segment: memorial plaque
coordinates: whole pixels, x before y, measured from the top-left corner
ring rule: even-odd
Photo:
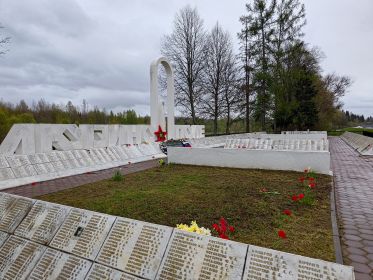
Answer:
[[[46,247],[42,245],[14,236],[10,236],[1,248],[0,253],[0,279],[7,280],[26,279],[29,274],[45,250]]]
[[[31,208],[34,202],[32,199],[25,198],[7,194],[5,193],[0,193],[0,230],[9,233],[13,233],[15,229],[27,214]]]
[[[50,162],[54,162],[59,161],[59,159],[56,153],[57,152],[49,152],[51,153],[47,153],[46,156],[48,157],[49,161]]]
[[[69,159],[73,159],[74,157],[73,153],[71,153],[73,152],[69,150],[67,151],[61,151],[64,155],[64,157],[68,160]]]
[[[20,159],[13,156],[7,156],[6,159],[10,167],[17,167],[22,166],[22,164],[20,160],[18,160]]]
[[[21,237],[43,244],[48,244],[51,240],[66,217],[70,209],[69,207],[42,201],[37,201],[33,206],[28,214],[17,228],[14,234]]]
[[[15,178],[14,174],[11,168],[0,168],[0,181],[11,179]]]
[[[113,146],[112,148],[114,149],[119,156],[121,160],[125,160],[129,158],[128,157],[119,146]]]
[[[27,155],[30,162],[30,163],[34,165],[34,164],[38,164],[42,163],[41,159],[39,158],[37,154],[29,154],[31,155]]]
[[[64,152],[60,151],[57,151],[55,152],[59,160],[62,161],[67,160],[67,158]]]
[[[73,280],[77,280],[84,279],[92,265],[92,262],[75,256],[52,249],[48,248],[44,253],[32,271],[28,279],[33,280],[43,280],[56,279]]]
[[[78,256],[93,260],[95,259],[116,217],[79,209],[72,209],[52,240],[49,247],[51,247],[62,250],[66,252],[72,253]]]
[[[209,237],[175,229],[169,243],[159,271],[156,279],[239,279],[241,280],[244,268],[245,259],[248,245],[213,237]]]
[[[118,160],[116,156],[114,154],[110,149],[106,148],[105,151],[106,153],[109,157],[111,162],[116,161]]]
[[[243,280],[256,279],[292,280],[302,279],[317,280],[352,280],[354,279],[352,267],[296,255],[255,246],[249,244],[249,249],[247,257]]]
[[[81,159],[82,157],[84,164],[85,162],[85,166],[89,166],[94,165],[94,163],[89,154],[87,150],[79,150],[80,155],[81,153]]]
[[[96,260],[98,262],[103,264],[144,278],[153,279],[156,275],[173,229],[169,227],[142,222],[124,218],[117,218]]]
[[[61,171],[67,170],[66,169],[64,165],[63,165],[61,161],[53,161],[52,164],[56,172]]]
[[[91,150],[92,154],[93,156],[94,154],[94,157],[98,159],[98,163],[101,164],[106,163],[104,162],[108,162],[107,161],[98,150],[99,149],[93,149]]]
[[[111,162],[112,160],[108,154],[105,148],[100,148],[96,150],[98,150],[98,151],[105,160],[107,162]]]
[[[129,159],[132,159],[136,157],[136,154],[132,151],[134,150],[130,148],[133,146],[129,146],[127,147],[123,147],[123,149],[128,156]]]
[[[79,167],[83,167],[87,166],[87,164],[83,158],[76,158],[75,161],[77,165],[78,169]]]
[[[113,156],[115,161],[121,160],[121,157],[116,150],[112,147],[107,147],[107,150],[110,155]]]
[[[37,175],[37,173],[33,166],[31,165],[27,165],[29,166],[25,166],[13,167],[12,169],[15,176],[17,178],[29,177]]]
[[[0,231],[0,247],[3,245],[9,236],[9,234]]]
[[[65,170],[74,168],[74,167],[71,162],[70,160],[61,160],[62,165],[63,165]]]
[[[131,148],[136,158],[141,157],[143,157],[143,155],[140,151],[138,147],[138,145],[134,145],[130,147],[130,150]]]
[[[9,167],[9,165],[5,157],[4,156],[0,156],[0,170],[1,168],[5,168]]]
[[[46,164],[41,163],[43,164],[37,164],[33,165],[35,170],[38,175],[45,174],[49,173],[45,165]]]
[[[37,153],[39,154],[34,154],[40,159],[41,163],[47,163],[49,162],[49,158],[48,158],[47,154],[43,153]]]
[[[93,150],[91,150],[88,152],[89,156],[94,164],[94,165],[97,164],[101,163],[100,159],[98,158],[96,154],[91,151]]]
[[[48,173],[52,173],[57,171],[56,170],[53,165],[52,163],[48,162],[47,163],[43,163],[43,166],[47,169]]]
[[[21,166],[31,165],[30,164],[32,163],[29,160],[27,155],[14,155],[13,158],[14,158],[18,161],[20,162]]]
[[[99,264],[95,263],[92,267],[88,275],[85,279],[86,280],[143,280],[143,278],[139,278],[135,276],[107,267]]]
[[[75,159],[81,158],[82,157],[78,150],[72,150],[72,153]]]

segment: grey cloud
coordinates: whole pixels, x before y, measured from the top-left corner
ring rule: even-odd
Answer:
[[[149,63],[160,54],[159,48],[162,35],[171,32],[174,15],[184,5],[196,6],[205,22],[206,29],[210,29],[218,21],[230,32],[237,48],[236,34],[241,28],[238,18],[244,13],[245,1],[182,0],[176,1],[138,0],[134,1],[64,0],[1,0],[0,5],[0,22],[7,28],[3,31],[12,38],[9,53],[0,58],[0,98],[6,101],[17,102],[21,99],[31,102],[42,97],[50,102],[61,103],[70,100],[79,105],[85,98],[89,104],[117,111],[134,108],[141,114],[149,113]],[[345,107],[357,113],[373,114],[369,102],[362,101],[373,93],[371,64],[373,44],[373,20],[369,12],[373,10],[373,2],[369,0],[360,0],[358,6],[347,0],[315,0],[306,2],[308,24],[306,28],[306,40],[312,45],[319,46],[327,56],[322,65],[326,72],[335,72],[351,76],[355,80],[350,92],[344,99]]]

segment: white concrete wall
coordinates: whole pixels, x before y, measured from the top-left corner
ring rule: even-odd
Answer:
[[[78,126],[74,124],[14,124],[0,146],[0,154],[6,155],[44,153],[52,151],[53,149],[60,150],[68,150],[98,148],[120,145],[131,144],[140,144],[144,142],[154,142],[156,139],[150,125],[82,125]],[[174,125],[174,136],[177,132],[177,138],[199,138],[204,137],[204,126]]]
[[[193,165],[212,166],[239,168],[244,168],[280,170],[304,171],[305,168],[311,167],[315,172],[330,175],[330,153],[328,152],[285,151],[265,151],[238,149],[206,148],[192,148],[168,147],[168,162],[172,163]]]

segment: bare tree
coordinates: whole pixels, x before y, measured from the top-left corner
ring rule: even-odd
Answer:
[[[203,26],[203,21],[200,17],[196,8],[192,9],[189,5],[180,10],[176,16],[174,22],[174,30],[170,35],[166,35],[162,40],[161,50],[162,54],[171,60],[175,70],[175,79],[176,103],[182,111],[190,116],[193,124],[196,124],[197,108],[202,96],[202,81],[203,77],[205,37],[206,33]]]
[[[239,68],[233,56],[228,61],[226,70],[223,75],[223,95],[224,101],[223,106],[223,110],[226,120],[226,134],[230,134],[230,127],[233,119],[233,115],[237,110],[240,102],[241,96],[241,90],[239,84]]]
[[[211,32],[207,37],[205,56],[205,61],[206,67],[204,68],[205,86],[205,92],[202,112],[209,117],[213,119],[213,126],[214,134],[217,134],[218,130],[218,119],[222,117],[226,108],[227,100],[230,107],[231,103],[231,96],[230,91],[234,89],[232,83],[233,77],[230,71],[234,71],[234,57],[231,39],[228,32],[222,30],[218,23],[213,28]]]
[[[7,51],[8,50],[4,49],[4,46],[8,44],[10,41],[10,37],[4,37],[0,36],[0,55],[2,55],[6,53]],[[2,27],[0,23],[0,29],[4,28],[3,25]]]

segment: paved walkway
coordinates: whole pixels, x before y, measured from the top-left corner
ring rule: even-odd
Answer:
[[[50,193],[57,192],[62,190],[76,187],[82,185],[106,179],[111,178],[116,170],[120,169],[122,174],[124,175],[144,170],[158,166],[158,160],[151,160],[149,161],[141,162],[114,168],[93,172],[66,177],[43,182],[40,182],[16,187],[3,190],[5,192],[27,197],[31,198]]]
[[[330,140],[332,167],[334,174],[336,197],[337,209],[340,227],[344,264],[350,265],[354,266],[357,280],[373,280],[373,158],[366,158],[362,157],[356,152],[339,137],[331,137]]]

